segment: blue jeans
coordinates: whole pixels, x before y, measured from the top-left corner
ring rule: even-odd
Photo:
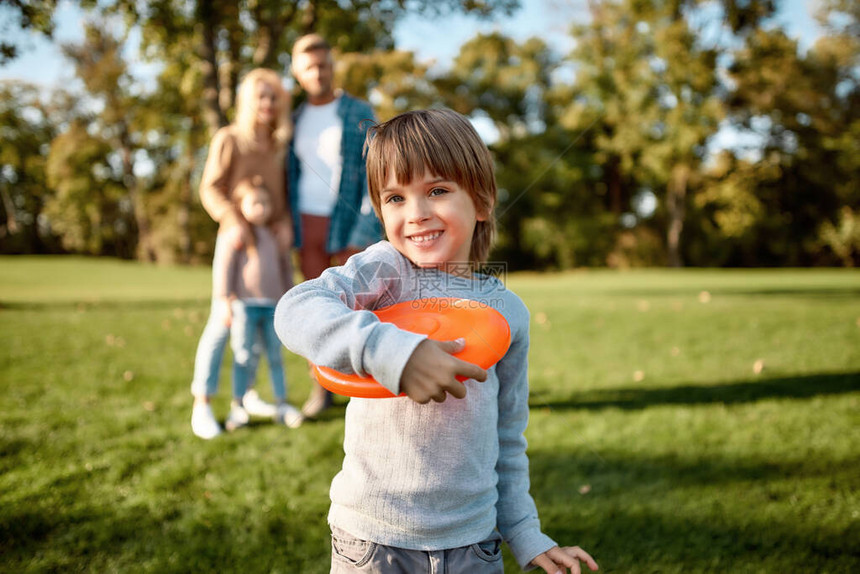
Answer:
[[[234,359],[233,364],[233,398],[241,399],[254,380],[256,367],[256,361],[254,357],[254,347],[258,334],[262,339],[268,361],[274,398],[278,402],[283,402],[286,398],[286,384],[281,351],[281,343],[274,329],[274,322],[275,305],[250,303],[240,300],[234,300],[232,304],[233,320],[230,336]]]
[[[224,305],[213,299],[206,325],[198,343],[195,359],[194,372],[191,387],[191,393],[195,396],[213,396],[217,392],[220,374],[220,369],[231,329],[224,324]],[[252,356],[251,381],[254,379],[260,352],[259,346],[255,345]]]
[[[387,546],[359,539],[340,529],[332,526],[332,560],[330,574],[433,574],[437,573],[456,574],[504,574],[501,547],[501,536],[494,531],[489,538],[479,543],[457,548],[432,551],[411,550]]]
[[[224,306],[217,299],[213,298],[207,323],[200,338],[196,352],[194,370],[191,387],[191,393],[195,396],[204,396],[211,397],[217,392],[221,366],[225,349],[230,333],[230,328],[225,325]],[[220,259],[224,257],[228,247],[223,234],[219,233],[216,239],[213,267],[217,267]],[[259,354],[259,348],[255,348],[252,358],[253,367],[251,377],[252,382],[254,378]],[[213,276],[213,291],[214,289],[214,274]]]
[[[223,306],[213,299],[208,320],[199,341],[195,357],[194,372],[191,387],[192,394],[196,396],[213,396],[217,390],[221,364],[224,352],[229,335],[229,328],[224,323]]]

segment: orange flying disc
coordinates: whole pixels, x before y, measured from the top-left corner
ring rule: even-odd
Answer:
[[[454,298],[426,298],[397,304],[374,311],[381,322],[390,323],[406,331],[426,335],[431,339],[439,341],[465,338],[465,348],[453,356],[486,369],[498,362],[510,347],[510,327],[503,316],[484,302]],[[346,396],[364,398],[387,398],[396,396],[372,378],[346,374],[324,367],[314,365],[311,370],[318,382],[329,391]]]

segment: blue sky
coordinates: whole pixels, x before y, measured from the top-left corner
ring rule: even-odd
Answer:
[[[395,33],[397,48],[414,51],[419,61],[433,61],[437,67],[446,68],[459,50],[460,45],[479,32],[499,31],[520,41],[532,36],[539,36],[555,47],[558,52],[567,53],[573,45],[568,33],[572,23],[582,21],[587,17],[586,0],[523,0],[521,9],[514,17],[483,21],[472,17],[454,16],[435,21],[426,17],[410,16],[399,23]],[[24,43],[24,55],[9,65],[0,68],[0,79],[16,79],[30,81],[48,87],[66,85],[74,78],[70,66],[64,62],[58,47],[58,43],[81,40],[82,34],[82,14],[67,0],[60,0],[57,13],[56,40],[53,44],[34,34],[27,37]],[[807,48],[820,33],[811,14],[816,0],[781,0],[778,22],[792,36],[800,38],[802,48]],[[9,32],[0,25],[0,31]],[[0,19],[5,16],[0,10]]]

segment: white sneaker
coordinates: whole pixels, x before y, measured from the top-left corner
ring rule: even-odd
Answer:
[[[278,413],[276,419],[279,422],[283,422],[288,428],[297,428],[301,426],[304,420],[303,414],[295,407],[287,403],[278,406]]]
[[[261,398],[255,389],[250,389],[245,394],[243,398],[242,403],[247,413],[252,416],[272,419],[277,416],[277,407],[273,404],[267,402]]]
[[[200,438],[207,440],[211,439],[221,434],[222,430],[220,426],[215,418],[210,404],[206,403],[193,405],[191,424],[193,433]]]
[[[229,431],[234,431],[239,428],[246,426],[249,422],[249,416],[246,410],[240,405],[234,403],[231,405],[231,409],[225,424],[225,428]]]

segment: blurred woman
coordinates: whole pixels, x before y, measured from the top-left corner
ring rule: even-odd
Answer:
[[[242,79],[237,92],[235,121],[217,132],[211,142],[200,186],[201,203],[209,215],[219,223],[213,266],[217,267],[218,260],[229,247],[254,246],[254,233],[233,199],[239,181],[255,178],[271,193],[271,215],[268,226],[276,238],[279,250],[288,254],[293,244],[293,233],[285,186],[285,165],[286,147],[291,134],[290,108],[291,100],[277,73],[271,70],[259,68],[251,71]],[[212,411],[210,399],[216,393],[223,355],[229,336],[229,321],[222,306],[213,300],[209,318],[198,343],[191,389],[194,400],[191,423],[194,434],[204,439],[210,439],[220,434],[221,428]],[[250,415],[273,416],[277,413],[275,406],[261,400],[255,390],[251,388],[244,398],[243,405]]]

